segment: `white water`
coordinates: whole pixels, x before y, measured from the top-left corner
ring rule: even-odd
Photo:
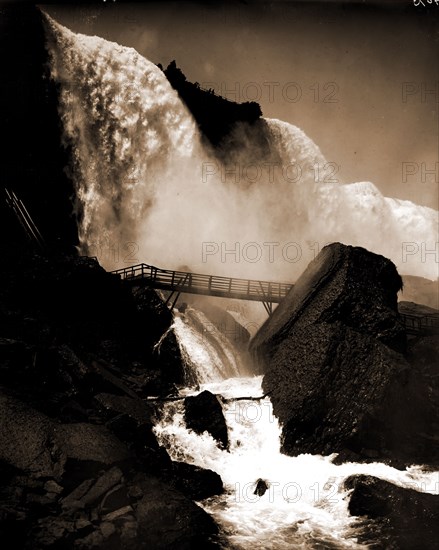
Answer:
[[[416,466],[403,472],[380,463],[334,465],[329,457],[302,455],[293,458],[280,454],[280,427],[272,412],[271,402],[266,398],[260,401],[239,400],[222,403],[228,429],[231,451],[220,450],[209,434],[198,435],[185,427],[182,402],[167,404],[164,419],[154,428],[159,442],[166,447],[172,458],[216,471],[222,478],[226,491],[224,495],[215,496],[200,503],[213,516],[226,534],[233,547],[245,549],[253,548],[278,550],[297,548],[360,548],[355,537],[356,522],[347,509],[349,494],[343,487],[343,480],[351,474],[369,474],[402,486],[439,493],[439,472],[426,473]],[[201,385],[200,391],[207,389],[228,398],[261,395],[261,377],[226,379],[220,382]],[[269,482],[269,490],[261,497],[253,494],[259,477]],[[187,390],[186,395],[199,393]]]
[[[189,307],[184,314],[175,313],[173,329],[177,337],[183,359],[188,367],[192,369],[199,383],[214,382],[228,377],[239,376],[244,370],[237,353],[224,334],[199,311]]]
[[[47,45],[51,59],[51,75],[61,89],[59,110],[63,125],[65,141],[72,149],[71,173],[76,186],[79,210],[83,212],[80,234],[82,252],[96,255],[107,269],[143,261],[167,268],[178,268],[183,264],[195,271],[252,278],[294,281],[326,243],[336,241],[362,246],[391,258],[402,272],[434,279],[438,277],[434,251],[438,230],[438,212],[406,201],[387,198],[370,182],[342,185],[331,178],[323,155],[316,144],[297,127],[278,120],[267,120],[266,130],[245,129],[239,151],[230,151],[231,158],[236,159],[238,174],[234,181],[223,177],[225,171],[201,146],[198,132],[191,116],[160,70],[134,50],[102,39],[73,33],[47,17]],[[260,165],[254,131],[262,131],[273,155],[268,160],[278,164],[273,174]],[[207,243],[217,244],[219,251],[204,258],[202,252]],[[301,176],[295,180],[294,170],[283,172],[289,166],[300,166]],[[254,170],[245,171],[250,164],[261,170],[260,176],[254,178]],[[221,254],[222,250],[235,250],[234,254]],[[292,241],[297,246],[284,249]],[[277,243],[271,249],[264,243]]]
[[[183,401],[165,404],[162,418],[154,429],[160,444],[164,446],[173,459],[213,470],[221,476],[225,487],[225,494],[201,501],[201,506],[213,516],[226,535],[231,547],[245,550],[250,548],[269,549],[360,548],[356,538],[356,520],[348,512],[349,493],[343,487],[343,481],[352,474],[366,474],[387,480],[399,486],[439,494],[439,472],[423,472],[419,466],[402,471],[380,463],[364,464],[351,463],[336,465],[331,462],[336,455],[325,457],[306,454],[295,457],[288,457],[280,453],[280,426],[273,414],[269,398],[259,399],[232,400],[236,397],[261,397],[263,393],[261,388],[262,376],[246,377],[242,376],[230,377],[230,372],[240,368],[239,359],[227,339],[211,328],[211,323],[197,310],[189,308],[186,315],[176,314],[174,329],[184,356],[201,383],[197,389],[190,387],[181,390],[181,395],[195,395],[206,389],[223,397],[222,406],[228,429],[230,451],[221,450],[207,432],[199,436],[185,426]],[[258,478],[268,481],[269,487],[264,496],[253,495]],[[219,351],[218,343],[223,346],[223,352]]]

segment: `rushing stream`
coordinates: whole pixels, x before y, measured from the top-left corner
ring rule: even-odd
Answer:
[[[232,548],[282,549],[287,548],[360,548],[356,540],[357,521],[348,513],[349,492],[343,489],[343,480],[353,474],[369,474],[389,481],[397,485],[410,487],[422,491],[439,493],[439,476],[438,472],[426,473],[416,467],[401,471],[380,463],[364,464],[351,463],[336,465],[332,463],[333,457],[306,455],[291,458],[280,453],[280,429],[269,399],[233,400],[234,397],[262,397],[262,376],[246,377],[228,377],[227,373],[236,368],[236,358],[232,365],[224,365],[224,356],[231,356],[230,344],[224,343],[225,349],[222,354],[215,354],[210,342],[212,331],[202,332],[199,325],[201,317],[198,312],[198,322],[194,323],[194,309],[189,316],[178,315],[175,330],[181,347],[201,379],[206,380],[206,364],[210,370],[209,381],[198,388],[184,388],[181,395],[194,395],[206,389],[225,398],[222,405],[229,432],[230,451],[221,450],[207,432],[200,436],[185,427],[183,401],[166,403],[162,421],[154,428],[160,443],[165,446],[173,459],[186,462],[215,471],[222,477],[226,493],[205,500],[200,503],[216,520],[226,534]],[[256,483],[260,478],[268,482],[269,488],[263,496],[254,495]]]

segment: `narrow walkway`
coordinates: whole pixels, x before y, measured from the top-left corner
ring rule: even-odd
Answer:
[[[162,269],[144,263],[113,271],[112,273],[119,275],[122,279],[138,285],[144,285],[157,289],[170,291],[169,302],[173,295],[177,292],[174,305],[180,293],[195,294],[262,302],[268,314],[271,315],[274,303],[280,303],[292,288],[294,284],[254,280],[242,279]],[[414,335],[435,333],[439,332],[439,314],[425,315],[415,315],[401,314],[408,334]]]

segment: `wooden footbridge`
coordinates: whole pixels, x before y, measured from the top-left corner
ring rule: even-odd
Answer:
[[[124,280],[162,290],[171,291],[166,303],[172,303],[173,308],[181,293],[204,295],[262,302],[268,314],[271,315],[273,308],[273,304],[278,303],[285,297],[293,285],[289,283],[269,282],[265,281],[241,279],[179,271],[165,270],[144,263],[111,272],[118,275]]]
[[[166,270],[142,263],[111,272],[118,275],[123,279],[135,285],[143,285],[170,292],[166,302],[174,307],[181,293],[204,295],[262,302],[268,314],[272,314],[274,304],[279,304],[292,288],[294,284],[243,279],[193,273],[189,272]],[[408,335],[433,334],[439,332],[439,314],[424,315],[406,314],[401,314]]]

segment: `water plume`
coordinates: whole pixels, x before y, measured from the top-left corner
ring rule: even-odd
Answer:
[[[297,127],[275,119],[263,119],[252,125],[239,124],[224,145],[221,161],[202,145],[194,120],[159,68],[132,49],[102,39],[73,33],[46,16],[47,44],[50,55],[51,76],[59,86],[59,110],[64,132],[65,145],[71,149],[70,172],[75,184],[77,207],[80,214],[79,233],[82,253],[96,255],[108,270],[141,261],[172,269],[185,265],[194,271],[239,277],[294,281],[326,243],[336,241],[362,246],[392,259],[400,272],[437,279],[437,254],[431,252],[436,245],[438,230],[438,212],[403,200],[385,198],[371,182],[347,183],[337,181],[336,166],[328,162],[316,144]]]

